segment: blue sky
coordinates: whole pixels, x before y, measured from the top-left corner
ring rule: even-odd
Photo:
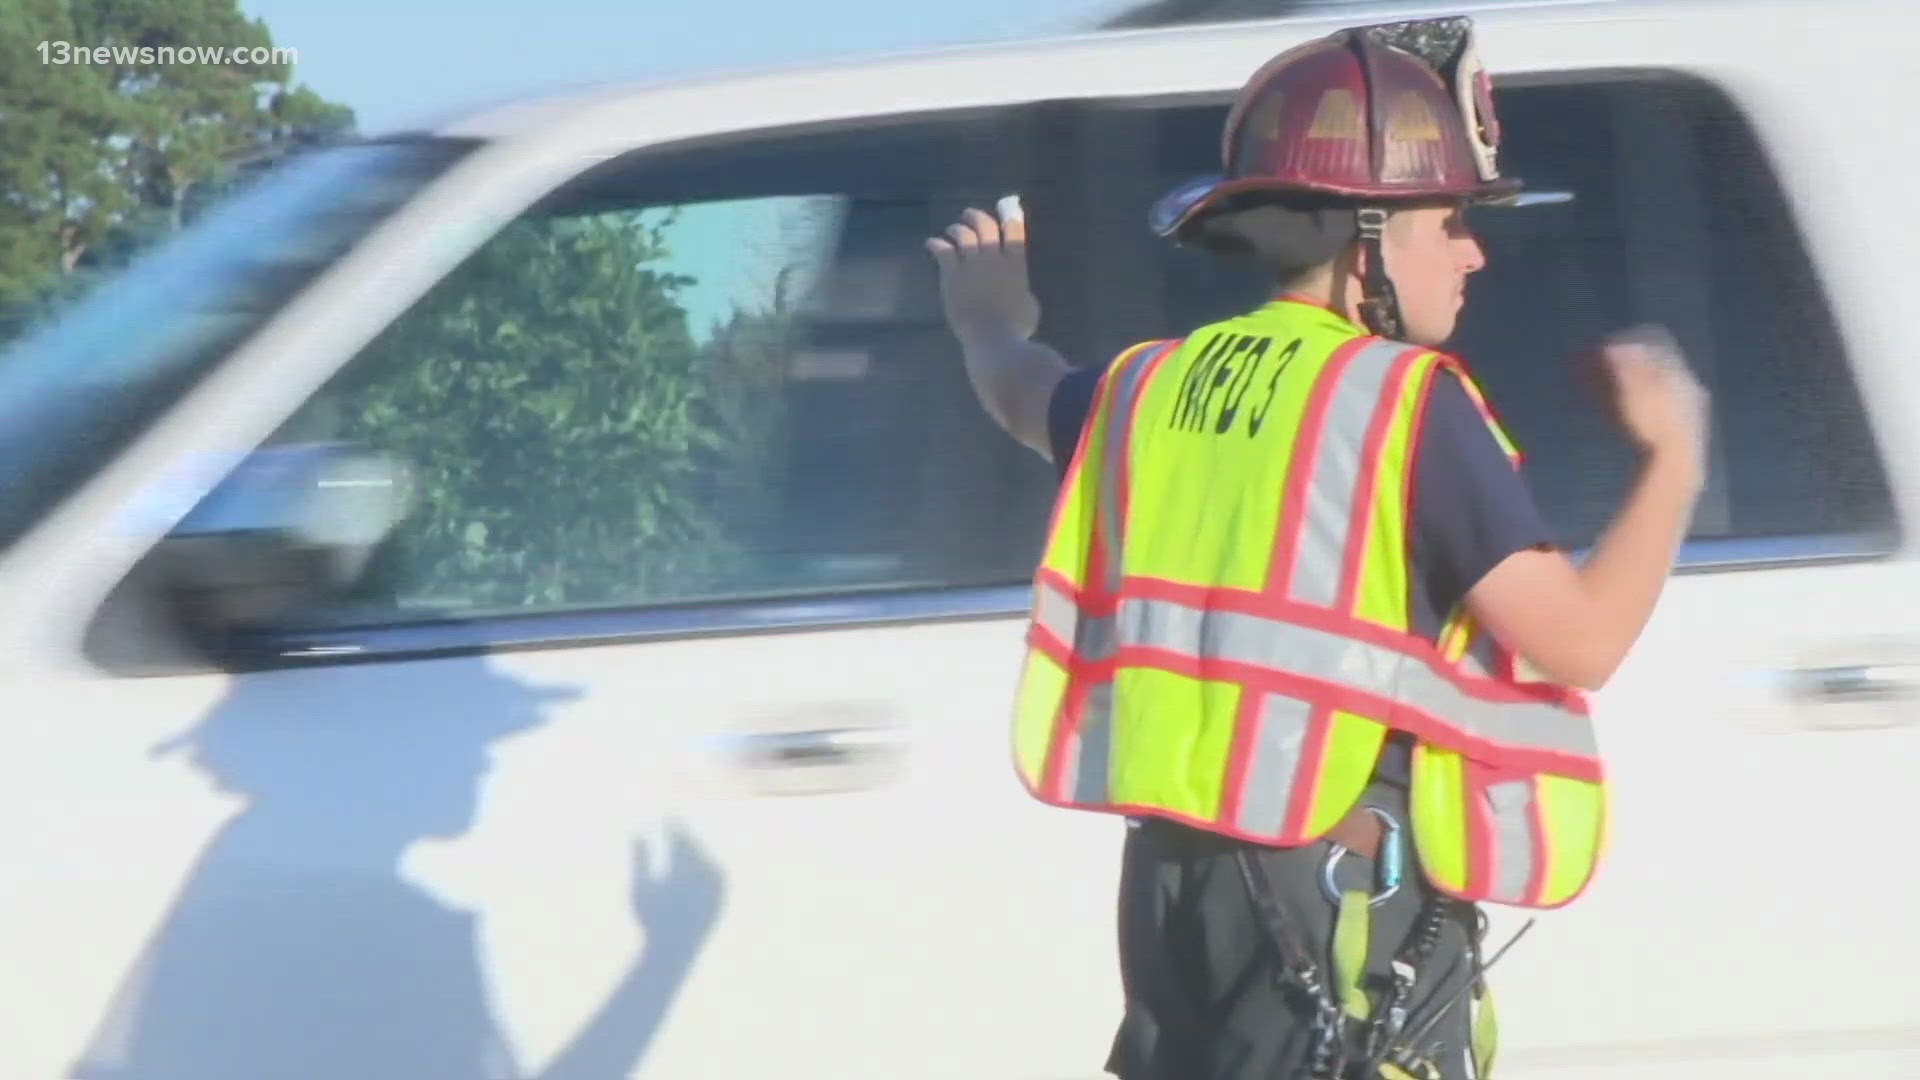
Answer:
[[[1087,28],[1103,14],[1128,6],[1125,0],[967,0],[953,5],[918,0],[736,0],[730,3],[670,0],[239,0],[243,11],[265,18],[277,44],[299,50],[296,77],[326,97],[355,107],[363,131],[372,133],[463,107],[544,89],[747,68],[796,60],[816,60],[919,47],[1067,32]]]

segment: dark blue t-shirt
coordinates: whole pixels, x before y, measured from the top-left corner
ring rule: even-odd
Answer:
[[[1435,642],[1447,616],[1483,576],[1515,552],[1552,545],[1551,537],[1526,486],[1458,379],[1445,373],[1435,381],[1425,406],[1415,455],[1410,529],[1411,564],[1408,624],[1415,634]],[[1053,459],[1062,477],[1079,440],[1102,367],[1075,368],[1058,383],[1049,402],[1048,423]],[[1379,770],[1384,777],[1405,783],[1405,741],[1396,739],[1392,750],[1384,756]]]

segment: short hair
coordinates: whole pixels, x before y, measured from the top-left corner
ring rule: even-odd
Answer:
[[[1330,200],[1255,195],[1233,200],[1184,227],[1178,240],[1225,258],[1254,262],[1283,285],[1301,281],[1327,266],[1359,238],[1355,206]]]

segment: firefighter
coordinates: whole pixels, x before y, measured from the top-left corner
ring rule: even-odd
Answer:
[[[1604,776],[1584,693],[1605,684],[1651,616],[1704,480],[1707,398],[1669,338],[1655,328],[1618,333],[1600,350],[1623,429],[1641,460],[1630,494],[1582,565],[1557,550],[1518,469],[1518,454],[1460,361],[1442,351],[1484,255],[1464,219],[1468,206],[1512,202],[1520,187],[1497,170],[1498,121],[1467,18],[1348,29],[1277,55],[1248,81],[1225,122],[1222,176],[1183,186],[1152,208],[1152,227],[1173,241],[1260,263],[1276,284],[1270,302],[1234,318],[1126,349],[1103,367],[1074,368],[1034,336],[1040,311],[1026,278],[1024,217],[1004,201],[999,217],[974,209],[929,245],[971,382],[991,417],[1061,469],[1062,485],[1038,572],[1015,719],[1015,764],[1028,791],[1048,804],[1127,817],[1118,922],[1126,1009],[1107,1067],[1120,1078],[1469,1077],[1491,1069],[1479,903],[1554,908],[1582,892],[1602,852]]]

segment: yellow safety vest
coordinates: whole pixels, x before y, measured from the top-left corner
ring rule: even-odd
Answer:
[[[1469,651],[1476,630],[1461,604],[1434,645],[1408,629],[1411,471],[1426,395],[1442,368],[1457,375],[1518,467],[1518,457],[1458,361],[1436,352],[1368,336],[1346,319],[1320,306],[1283,299],[1175,341],[1142,343],[1121,354],[1104,375],[1059,497],[1036,582],[1015,726],[1016,769],[1033,796],[1061,807],[1161,817],[1252,841],[1290,847],[1319,840],[1358,803],[1390,729],[1415,736],[1410,795],[1411,828],[1425,873],[1438,889],[1461,898],[1547,908],[1570,902],[1590,881],[1603,846],[1606,792],[1586,700],[1573,688],[1524,677],[1504,651],[1488,671]]]

